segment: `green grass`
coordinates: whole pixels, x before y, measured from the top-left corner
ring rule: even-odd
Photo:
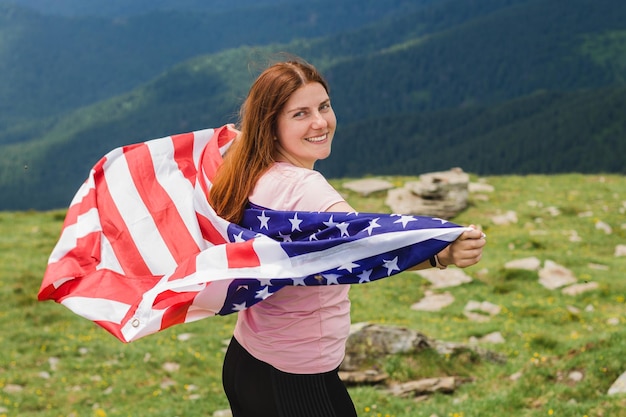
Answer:
[[[379,365],[397,382],[431,376],[454,375],[474,378],[451,395],[437,394],[423,401],[390,397],[378,387],[350,387],[360,417],[578,416],[626,416],[626,396],[606,396],[607,389],[626,368],[625,291],[626,258],[612,255],[617,244],[626,244],[626,177],[571,175],[552,176],[498,177],[486,178],[497,190],[485,201],[473,195],[470,207],[453,221],[482,226],[489,238],[482,263],[466,270],[475,281],[449,290],[457,301],[440,312],[420,312],[409,309],[429,288],[429,283],[414,273],[403,273],[393,278],[365,285],[352,286],[351,293],[353,322],[367,321],[410,327],[436,339],[461,342],[496,331],[503,333],[506,344],[484,346],[507,357],[506,364],[493,363],[468,353],[442,357],[431,352],[392,357]],[[217,317],[177,327],[124,346],[100,328],[52,302],[36,302],[36,296],[48,256],[59,234],[64,211],[44,212],[0,212],[0,343],[0,416],[210,416],[215,410],[228,408],[220,380],[224,341],[230,337],[236,317]],[[573,297],[539,286],[536,272],[503,270],[506,261],[532,256],[556,262],[572,270],[580,282],[595,281],[601,288]],[[462,313],[468,300],[487,301],[503,306],[502,312],[486,323],[470,322]],[[366,199],[342,189],[353,206],[362,211],[389,211],[384,205],[384,192]],[[496,227],[490,217],[508,210],[517,212],[518,224]],[[612,226],[611,235],[595,228],[598,220]],[[574,370],[585,375],[580,382],[572,382],[567,376]],[[553,217],[545,208],[556,207],[562,214]],[[573,230],[582,238],[578,243],[569,240]],[[178,370],[166,370],[166,363],[179,364]],[[522,376],[514,382],[508,377],[520,371]],[[619,325],[608,324],[610,318],[618,318]],[[189,340],[179,340],[182,334],[192,334]],[[607,269],[594,269],[590,264],[604,265]],[[407,178],[393,178],[399,185]],[[579,312],[571,312],[567,306],[577,307]]]

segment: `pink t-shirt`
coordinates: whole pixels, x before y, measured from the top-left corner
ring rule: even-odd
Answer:
[[[297,374],[311,374],[331,371],[339,366],[345,354],[345,344],[350,328],[350,302],[348,297],[349,285],[308,286],[288,286],[261,302],[239,313],[234,335],[237,340],[250,354],[282,371]],[[283,163],[277,163],[258,181],[250,198],[251,202],[262,207],[279,210],[326,211],[331,205],[344,200],[319,172]]]

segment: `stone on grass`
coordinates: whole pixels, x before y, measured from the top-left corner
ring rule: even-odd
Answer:
[[[612,233],[612,229],[611,226],[604,222],[600,220],[598,220],[595,225],[595,228],[602,231],[606,234],[610,234]]]
[[[578,371],[573,371],[568,374],[568,379],[569,379],[574,382],[579,382],[583,380],[584,379],[584,375],[582,372]]]
[[[387,195],[386,203],[394,212],[399,213],[437,217],[444,219],[450,219],[465,209],[468,205],[468,193],[469,175],[459,168],[454,168],[448,171],[428,173],[420,176],[419,181],[407,182],[403,187],[390,190]]]
[[[464,383],[472,381],[472,379],[452,376],[445,377],[427,378],[425,379],[392,385],[387,392],[390,394],[401,397],[405,397],[416,396],[422,394],[430,394],[439,392],[446,393],[453,393],[457,387]]]
[[[450,287],[455,287],[465,283],[469,283],[472,282],[472,278],[461,269],[455,268],[444,269],[446,270],[434,269],[429,269],[417,271],[415,272],[431,283],[433,289],[445,288]]]
[[[376,192],[389,190],[395,187],[393,184],[387,181],[381,179],[373,178],[367,178],[365,179],[355,180],[346,182],[342,184],[343,188],[356,192],[365,197],[371,194]]]
[[[576,284],[572,285],[562,289],[561,291],[563,294],[573,296],[597,289],[599,287],[598,283],[594,282],[586,282],[588,283]]]
[[[626,372],[625,372],[620,375],[620,376],[612,385],[609,389],[608,391],[608,395],[626,394]]]
[[[212,417],[232,417],[232,413],[230,409],[225,409],[223,410],[218,410],[213,413]]]
[[[531,271],[539,269],[541,265],[541,261],[535,257],[529,257],[525,258],[514,260],[508,262],[504,264],[505,269],[512,269],[531,270]]]
[[[577,281],[572,272],[568,269],[550,260],[546,260],[543,268],[539,270],[539,283],[548,289],[553,290],[575,283]]]
[[[500,332],[494,332],[486,335],[480,338],[472,337],[470,339],[470,343],[472,344],[481,343],[500,344],[505,343],[505,339],[504,338]]]
[[[489,193],[494,192],[495,188],[491,185],[484,182],[470,182],[468,188],[470,193],[485,193],[483,192]]]
[[[424,298],[419,301],[411,306],[411,309],[421,311],[438,311],[447,306],[453,303],[455,299],[449,292],[438,294],[427,291]]]
[[[626,245],[623,245],[621,244],[616,246],[614,256],[617,257],[626,256]]]
[[[499,225],[507,225],[518,222],[518,218],[516,212],[514,211],[508,211],[505,213],[501,214],[493,216],[492,216],[491,220],[494,224]]]
[[[346,343],[344,360],[339,368],[343,371],[362,371],[362,366],[373,359],[385,357],[390,354],[407,353],[413,353],[432,347],[426,336],[416,331],[402,327],[392,326],[386,326],[369,323],[360,323],[352,327]]]

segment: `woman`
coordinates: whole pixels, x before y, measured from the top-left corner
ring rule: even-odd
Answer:
[[[357,415],[348,393],[338,376],[338,368],[343,358],[350,325],[349,285],[308,287],[294,286],[286,287],[267,299],[239,313],[235,331],[224,360],[223,383],[234,417],[286,417],[325,416],[348,417]],[[301,60],[273,64],[256,79],[241,109],[241,131],[219,170],[210,193],[210,202],[220,216],[238,223],[248,202],[269,209],[286,210],[350,212],[355,211],[314,168],[315,161],[329,157],[336,126],[336,118],[330,102],[328,85],[314,67]],[[479,230],[464,233],[436,257],[436,265],[442,267],[453,264],[465,268],[479,262],[485,242]],[[427,261],[411,269],[432,267]]]

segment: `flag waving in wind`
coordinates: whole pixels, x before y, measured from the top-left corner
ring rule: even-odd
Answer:
[[[98,162],[71,202],[58,243],[50,256],[39,294],[39,300],[56,300],[77,314],[95,322],[125,343],[178,324],[240,311],[261,301],[288,285],[333,285],[365,283],[396,274],[433,256],[457,238],[466,228],[436,218],[385,214],[277,211],[253,206],[247,208],[242,223],[233,224],[217,216],[207,199],[212,179],[235,135],[226,126],[162,138],[114,149]]]

